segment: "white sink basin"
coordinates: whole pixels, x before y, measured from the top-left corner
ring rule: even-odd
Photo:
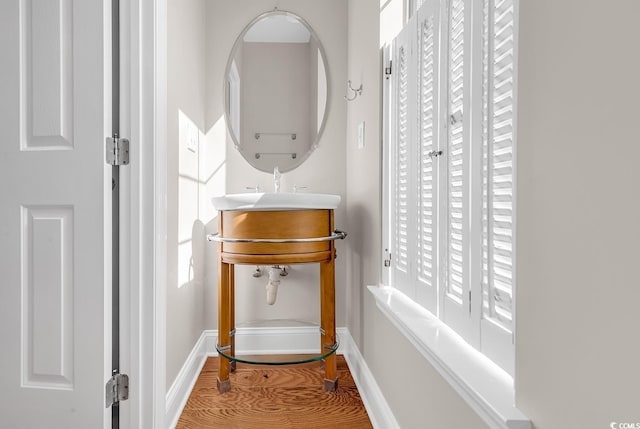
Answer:
[[[215,209],[219,211],[232,210],[251,210],[255,211],[266,210],[292,210],[315,209],[336,209],[341,201],[340,195],[305,193],[243,193],[241,194],[230,194],[212,198],[212,202]]]

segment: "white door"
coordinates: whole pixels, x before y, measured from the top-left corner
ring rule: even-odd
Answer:
[[[110,302],[111,273],[110,254],[110,168],[105,165],[104,140],[110,128],[110,0],[3,0],[0,6],[0,344],[0,427],[4,429],[89,429],[110,427],[110,412],[104,405],[104,385],[109,376],[111,363]]]

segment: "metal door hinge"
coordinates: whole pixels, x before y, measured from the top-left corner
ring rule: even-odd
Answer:
[[[392,61],[389,61],[389,66],[384,68],[384,72],[387,79],[389,79],[389,77],[392,73]]]
[[[106,409],[121,401],[128,399],[129,393],[129,376],[125,374],[121,374],[115,370],[112,377],[106,384],[105,391],[105,401]]]
[[[385,249],[384,267],[390,267],[391,265],[392,254],[387,250],[389,249]]]
[[[129,163],[129,140],[119,137],[118,134],[114,134],[113,137],[106,137],[106,163],[113,166],[128,165]]]

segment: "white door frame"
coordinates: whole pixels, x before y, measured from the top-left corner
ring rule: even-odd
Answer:
[[[166,215],[167,189],[166,158],[167,154],[166,127],[167,67],[166,62],[167,0],[132,0],[121,3],[121,135],[130,140],[130,165],[121,171],[121,311],[123,319],[121,325],[122,372],[128,373],[131,380],[130,399],[121,405],[121,429],[163,429],[169,424],[165,421],[166,383],[166,238],[167,228]]]

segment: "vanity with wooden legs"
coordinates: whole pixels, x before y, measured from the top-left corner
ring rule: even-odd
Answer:
[[[336,352],[338,345],[336,337],[335,314],[335,239],[345,239],[346,232],[334,230],[334,209],[294,209],[244,210],[220,210],[217,234],[209,235],[208,240],[218,242],[218,342],[216,347],[219,353],[219,365],[217,381],[218,390],[222,393],[229,391],[231,387],[229,375],[234,369],[237,361],[252,363],[236,357],[235,342],[235,301],[234,268],[236,264],[263,265],[286,265],[316,263],[320,264],[320,353],[314,360],[322,359],[324,363],[324,390],[329,391],[337,390]],[[288,363],[301,363],[306,361],[296,361]]]

